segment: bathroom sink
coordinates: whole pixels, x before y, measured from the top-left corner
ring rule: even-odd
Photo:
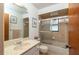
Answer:
[[[17,46],[12,49],[19,51],[17,50],[22,50],[24,48],[21,46]]]
[[[20,46],[21,45],[12,45],[4,49],[4,53],[5,52],[4,54],[6,55],[7,54],[17,54],[17,53],[21,54],[19,53],[29,47],[29,44],[26,43]]]
[[[15,45],[14,50],[21,50],[27,47],[28,48],[30,44],[27,40],[25,41],[24,41],[20,44],[16,44],[16,47]]]

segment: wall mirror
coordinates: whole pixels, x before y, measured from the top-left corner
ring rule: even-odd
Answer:
[[[25,39],[28,39],[29,37],[29,20],[27,10],[26,8],[18,5],[14,3],[6,4],[5,2],[4,7],[4,46],[6,46],[7,44],[7,46],[15,44],[16,42],[17,41]]]

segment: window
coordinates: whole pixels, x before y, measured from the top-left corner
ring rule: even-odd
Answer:
[[[57,19],[52,19],[50,23],[50,31],[57,32],[59,31],[59,20]]]

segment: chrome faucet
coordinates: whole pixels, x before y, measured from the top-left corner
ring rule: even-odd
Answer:
[[[19,39],[16,43],[16,44],[21,45],[22,45],[22,41],[20,40]]]

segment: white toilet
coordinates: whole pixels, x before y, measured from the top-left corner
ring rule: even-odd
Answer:
[[[40,48],[40,53],[43,54],[48,54],[48,47],[44,45],[40,45],[39,50]]]

